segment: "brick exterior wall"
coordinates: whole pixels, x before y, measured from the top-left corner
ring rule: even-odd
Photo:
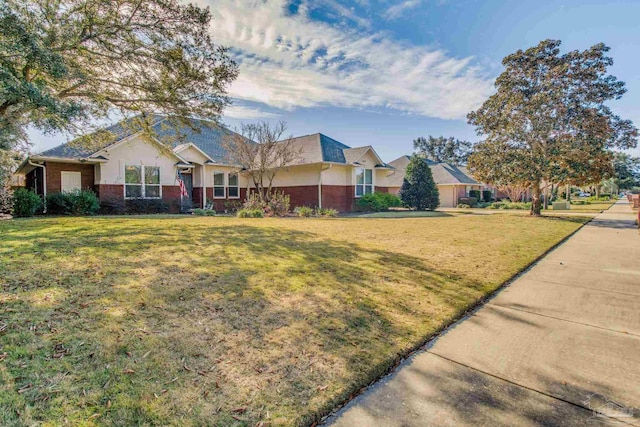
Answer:
[[[58,163],[49,162],[45,163],[46,168],[47,194],[58,193],[62,191],[61,184],[61,171],[77,172],[81,172],[81,186],[83,190],[89,189],[95,191],[94,184],[94,165],[90,164]]]
[[[126,213],[130,207],[124,198],[124,185],[100,184],[95,187],[97,193],[104,213]],[[179,213],[181,199],[179,186],[162,186],[162,200],[168,207],[170,213]],[[148,199],[149,203],[153,203],[153,199]]]
[[[322,206],[325,208],[331,208],[336,209],[341,212],[350,212],[354,210],[356,206],[355,204],[356,200],[355,195],[355,186],[340,186],[322,185]],[[317,187],[316,192],[317,194]]]
[[[203,208],[202,203],[202,196],[203,188],[201,187],[194,187],[192,191],[192,198],[193,208]]]
[[[206,188],[207,195],[207,199],[213,201],[214,210],[221,212],[232,209],[230,205],[241,205],[247,197],[247,188],[240,188],[240,198],[236,198],[228,199],[230,198],[220,199],[213,199],[213,188]]]
[[[318,185],[310,185],[308,186],[275,187],[274,190],[279,192],[283,192],[290,196],[290,205],[292,210],[296,207],[307,206],[312,208],[318,206]]]
[[[181,201],[180,186],[162,186],[162,200],[169,205],[171,213],[179,213],[180,211]]]
[[[96,191],[101,202],[106,201],[124,200],[124,186],[122,185],[100,184],[96,186]]]

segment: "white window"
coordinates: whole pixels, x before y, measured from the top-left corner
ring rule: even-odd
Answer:
[[[373,169],[357,168],[356,171],[356,180],[355,193],[356,197],[360,197],[365,194],[369,194],[373,193]]]
[[[136,198],[157,199],[161,198],[160,172],[160,168],[156,166],[132,165],[125,165],[125,198],[129,199]]]
[[[81,172],[75,172],[61,171],[61,192],[72,192],[81,190]]]
[[[238,173],[229,173],[228,176],[228,198],[231,198],[236,199],[240,197],[239,188],[239,180]]]
[[[224,172],[220,172],[216,171],[217,172],[213,172],[213,194],[214,198],[225,198],[225,185]]]

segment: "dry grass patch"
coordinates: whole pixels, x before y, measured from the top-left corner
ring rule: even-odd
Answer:
[[[431,218],[387,219],[277,219],[249,220],[209,217],[123,217],[38,219],[0,222],[0,326],[7,325],[0,339],[0,425],[222,425],[303,425],[311,422],[391,366],[398,356],[408,352],[583,223],[581,218],[540,218],[501,216],[451,215]]]

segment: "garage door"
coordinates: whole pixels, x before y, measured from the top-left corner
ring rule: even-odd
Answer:
[[[455,198],[454,196],[455,190],[455,186],[441,186],[437,189],[439,189],[439,193],[440,207],[455,207],[456,205],[454,202]]]

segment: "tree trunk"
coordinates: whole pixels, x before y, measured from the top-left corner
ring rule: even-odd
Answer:
[[[571,198],[571,192],[570,194],[571,188],[570,184],[567,184],[566,187],[566,201],[569,202],[570,202]]]
[[[547,183],[547,185],[545,185],[544,194],[544,210],[547,210],[548,208],[549,189]]]
[[[541,216],[541,195],[540,182],[538,181],[534,183],[532,193],[532,202],[530,214],[536,216]]]
[[[597,186],[596,184],[595,191],[595,195],[597,199],[598,197],[599,199],[601,190],[601,186],[599,183]]]

